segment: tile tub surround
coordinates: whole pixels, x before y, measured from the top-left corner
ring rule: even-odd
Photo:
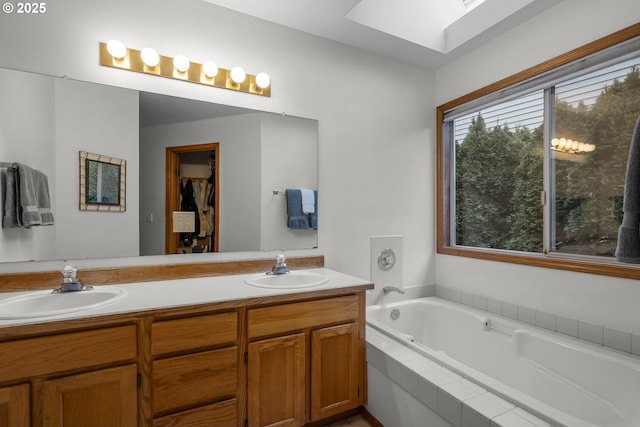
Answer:
[[[376,367],[388,381],[397,382],[406,393],[409,401],[418,400],[436,409],[437,413],[453,425],[465,425],[464,418],[474,417],[474,411],[461,412],[458,418],[458,404],[478,392],[477,387],[529,412],[547,423],[557,426],[635,426],[640,419],[637,403],[640,375],[640,361],[636,358],[574,338],[564,336],[518,321],[495,315],[436,297],[431,297],[394,303],[386,306],[375,306],[367,308],[367,324],[391,342],[377,348],[385,354],[383,364],[372,349],[368,359],[370,368]],[[430,393],[419,380],[415,386],[414,376],[422,374],[421,370],[434,367],[465,380],[463,385],[443,385],[432,379]],[[503,413],[480,413],[491,421]],[[467,426],[491,425],[467,421]],[[406,403],[397,401],[392,407],[399,407]],[[443,380],[451,383],[451,377]]]
[[[610,348],[640,357],[640,332],[634,333],[620,330],[603,325],[558,314],[549,313],[544,311],[463,291],[453,287],[435,285],[435,296],[505,317],[549,330]]]
[[[549,423],[512,404],[426,357],[411,351],[395,340],[367,325],[367,363],[395,383],[405,391],[450,424],[457,427],[550,427]],[[375,407],[370,411],[376,416]]]

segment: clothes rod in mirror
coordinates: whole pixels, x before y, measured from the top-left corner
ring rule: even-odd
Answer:
[[[269,97],[271,93],[271,84],[269,76],[262,72],[255,75],[248,74],[240,67],[235,67],[230,69],[218,68],[216,64],[211,61],[206,61],[202,64],[190,61],[183,54],[170,57],[159,55],[153,48],[146,48],[139,50],[128,48],[121,42],[116,40],[112,40],[107,43],[100,42],[100,65],[154,75],[220,88]]]

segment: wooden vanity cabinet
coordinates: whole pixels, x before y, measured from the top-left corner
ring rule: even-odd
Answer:
[[[135,324],[124,325],[11,340],[0,342],[0,384],[9,384],[0,388],[0,425],[17,426],[28,425],[36,427],[78,426],[87,427],[129,427],[137,424],[137,368],[135,364],[137,356],[137,337]]]
[[[238,352],[237,344],[238,336],[238,321],[236,311],[232,311],[182,318],[157,321],[152,324],[151,332],[152,374],[152,410],[154,427],[185,426],[227,426],[237,425]]]
[[[27,325],[8,330],[0,339],[0,427],[188,427],[300,426],[319,422],[355,409],[365,403],[365,303],[363,290],[326,292],[309,296],[287,295],[249,300],[245,303],[234,302],[92,318],[41,325]]]
[[[313,421],[318,421],[356,408],[364,403],[364,372],[362,368],[364,359],[364,336],[360,313],[364,308],[364,295],[352,295],[342,296],[247,309],[248,356],[248,425],[252,427],[275,426],[301,426]]]

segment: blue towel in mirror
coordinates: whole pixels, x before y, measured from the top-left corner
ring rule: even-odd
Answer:
[[[306,229],[310,228],[309,221],[309,215],[304,214],[302,210],[302,195],[300,189],[286,189],[285,194],[287,202],[287,213],[288,217],[287,222],[287,226],[292,229]]]

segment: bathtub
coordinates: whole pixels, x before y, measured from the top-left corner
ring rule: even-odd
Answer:
[[[615,351],[435,297],[427,297],[367,308],[367,324],[405,346],[418,355],[424,356],[460,376],[554,426],[579,427],[640,427],[640,359]]]

